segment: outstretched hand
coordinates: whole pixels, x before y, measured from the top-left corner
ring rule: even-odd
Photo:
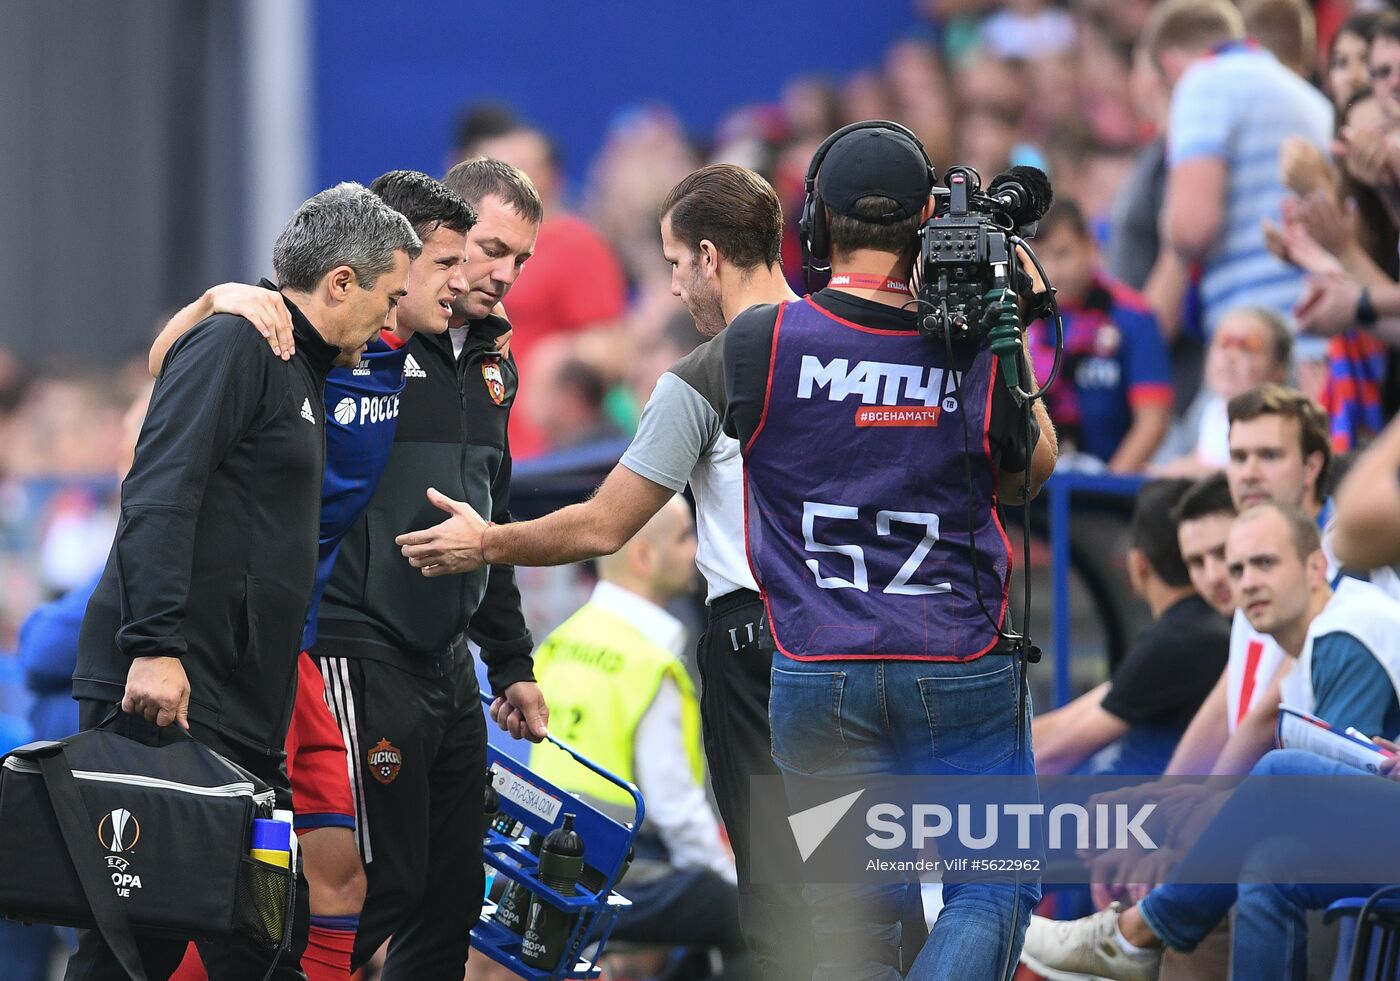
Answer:
[[[469,504],[452,499],[429,487],[427,497],[432,504],[450,516],[442,522],[426,529],[400,535],[394,540],[412,566],[421,569],[425,578],[474,571],[486,564],[482,552],[482,539],[488,523]]]

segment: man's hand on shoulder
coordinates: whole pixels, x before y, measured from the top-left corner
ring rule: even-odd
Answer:
[[[273,352],[284,360],[290,360],[295,350],[291,315],[280,293],[260,287],[237,283],[225,283],[208,289],[207,294],[213,314],[231,314],[247,320],[267,340]]]
[[[148,366],[152,377],[158,377],[171,348],[197,324],[217,314],[230,314],[247,319],[280,358],[289,361],[294,351],[290,313],[280,293],[260,287],[237,283],[226,283],[209,288],[197,299],[180,310],[169,320],[153,343],[148,356]]]
[[[510,341],[513,333],[513,329],[505,332],[496,338],[496,347],[497,351],[502,358],[510,358]]]
[[[175,722],[188,731],[188,711],[191,689],[181,661],[176,657],[143,656],[134,658],[128,673],[125,691],[121,705],[123,712],[142,716],[162,728]]]
[[[496,338],[496,348],[502,358],[510,358],[510,342],[513,332],[513,328],[507,330]],[[498,302],[491,311],[491,316],[497,317],[509,324],[509,320],[503,304]]]
[[[474,571],[486,564],[482,551],[483,536],[488,524],[469,504],[451,499],[430,487],[426,495],[432,504],[450,515],[446,520],[430,528],[400,535],[395,540],[412,566],[421,569],[425,578]]]
[[[490,709],[492,717],[503,731],[508,731],[514,738],[524,738],[536,743],[542,742],[548,733],[549,712],[542,691],[537,683],[530,681],[521,681],[508,686],[502,695],[495,698]]]

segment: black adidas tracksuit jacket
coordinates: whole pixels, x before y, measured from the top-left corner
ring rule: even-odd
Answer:
[[[471,323],[460,358],[454,357],[450,335],[417,334],[409,341],[395,442],[375,496],[345,538],[320,608],[317,644],[313,647],[325,680],[327,701],[346,741],[356,812],[357,845],[370,875],[351,964],[360,965],[392,934],[386,977],[460,978],[470,936],[483,898],[482,844],[487,735],[476,678],[462,639],[464,632],[481,646],[492,688],[499,694],[512,683],[531,679],[531,644],[512,570],[508,565],[428,579],[404,558],[394,540],[400,533],[430,527],[448,517],[425,498],[431,486],[498,522],[506,521],[511,465],[505,428],[518,381],[514,363],[499,356],[494,341],[509,325],[497,317]]]
[[[122,485],[120,521],[108,563],[88,607],[81,632],[74,686],[75,697],[120,703],[132,658],[143,656],[180,657],[191,687],[190,717],[246,751],[277,762],[282,756],[296,679],[296,655],[315,573],[324,457],[324,380],[340,350],[325,342],[291,302],[297,354],[284,363],[245,319],[219,314],[196,325],[172,345],[156,384],[130,472]]]
[[[448,516],[427,501],[426,488],[433,487],[451,498],[468,502],[481,515],[498,523],[510,520],[508,507],[511,466],[506,429],[519,378],[513,360],[499,357],[494,342],[510,326],[502,318],[490,317],[470,324],[460,359],[454,358],[450,335],[415,334],[409,342],[405,384],[393,450],[372,501],[345,538],[319,613],[318,652],[386,661],[412,673],[443,654],[463,631],[482,647],[493,691],[499,692],[516,681],[533,679],[530,657],[533,643],[524,621],[512,566],[491,566],[469,574],[427,578],[409,564],[393,541],[397,535],[437,524]]]

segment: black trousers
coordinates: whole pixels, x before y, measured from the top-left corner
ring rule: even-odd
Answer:
[[[272,964],[272,953],[249,945],[226,941],[201,941],[196,944],[210,981],[261,981]],[[201,743],[248,770],[276,791],[279,806],[290,808],[290,786],[283,766],[260,754],[251,753],[197,722],[191,722],[191,734]],[[79,947],[69,960],[65,981],[127,981],[128,976],[100,934],[94,930],[79,931]],[[299,874],[291,951],[279,959],[271,978],[277,981],[306,981],[299,964],[309,935],[309,897],[305,876]],[[137,938],[137,946],[149,981],[166,981],[179,965],[186,952],[189,941]],[[111,712],[112,703],[86,699],[79,701],[79,722],[82,729],[95,728]],[[141,719],[123,715],[113,722],[113,730],[138,739],[153,732],[155,727]]]
[[[461,981],[469,949],[469,933],[479,917],[484,891],[482,852],[487,733],[471,656],[462,643],[436,664],[429,678],[371,658],[335,657],[333,645],[319,644],[315,650],[326,685],[327,698],[346,738],[357,814],[357,837],[369,884],[351,963],[361,967],[391,935],[382,981]]]
[[[751,848],[750,777],[763,775],[780,776],[772,760],[768,707],[773,647],[762,602],[758,594],[743,589],[717,598],[710,604],[707,628],[698,645],[697,662],[701,679],[701,709],[705,751],[715,797],[735,854],[738,877],[740,923],[746,940],[756,955],[765,981],[811,981],[813,962],[809,914],[801,894],[801,860],[787,827],[764,829],[764,843],[784,843],[764,848],[762,883],[753,882],[753,854]]]

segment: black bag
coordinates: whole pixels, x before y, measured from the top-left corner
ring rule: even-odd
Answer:
[[[145,981],[132,934],[173,939],[233,939],[284,952],[290,949],[295,872],[257,861],[248,855],[253,817],[272,815],[273,791],[252,775],[173,726],[162,732],[160,745],[149,745],[101,727],[62,740],[34,742],[5,754],[0,771],[0,915],[19,920],[98,929],[129,974]]]

